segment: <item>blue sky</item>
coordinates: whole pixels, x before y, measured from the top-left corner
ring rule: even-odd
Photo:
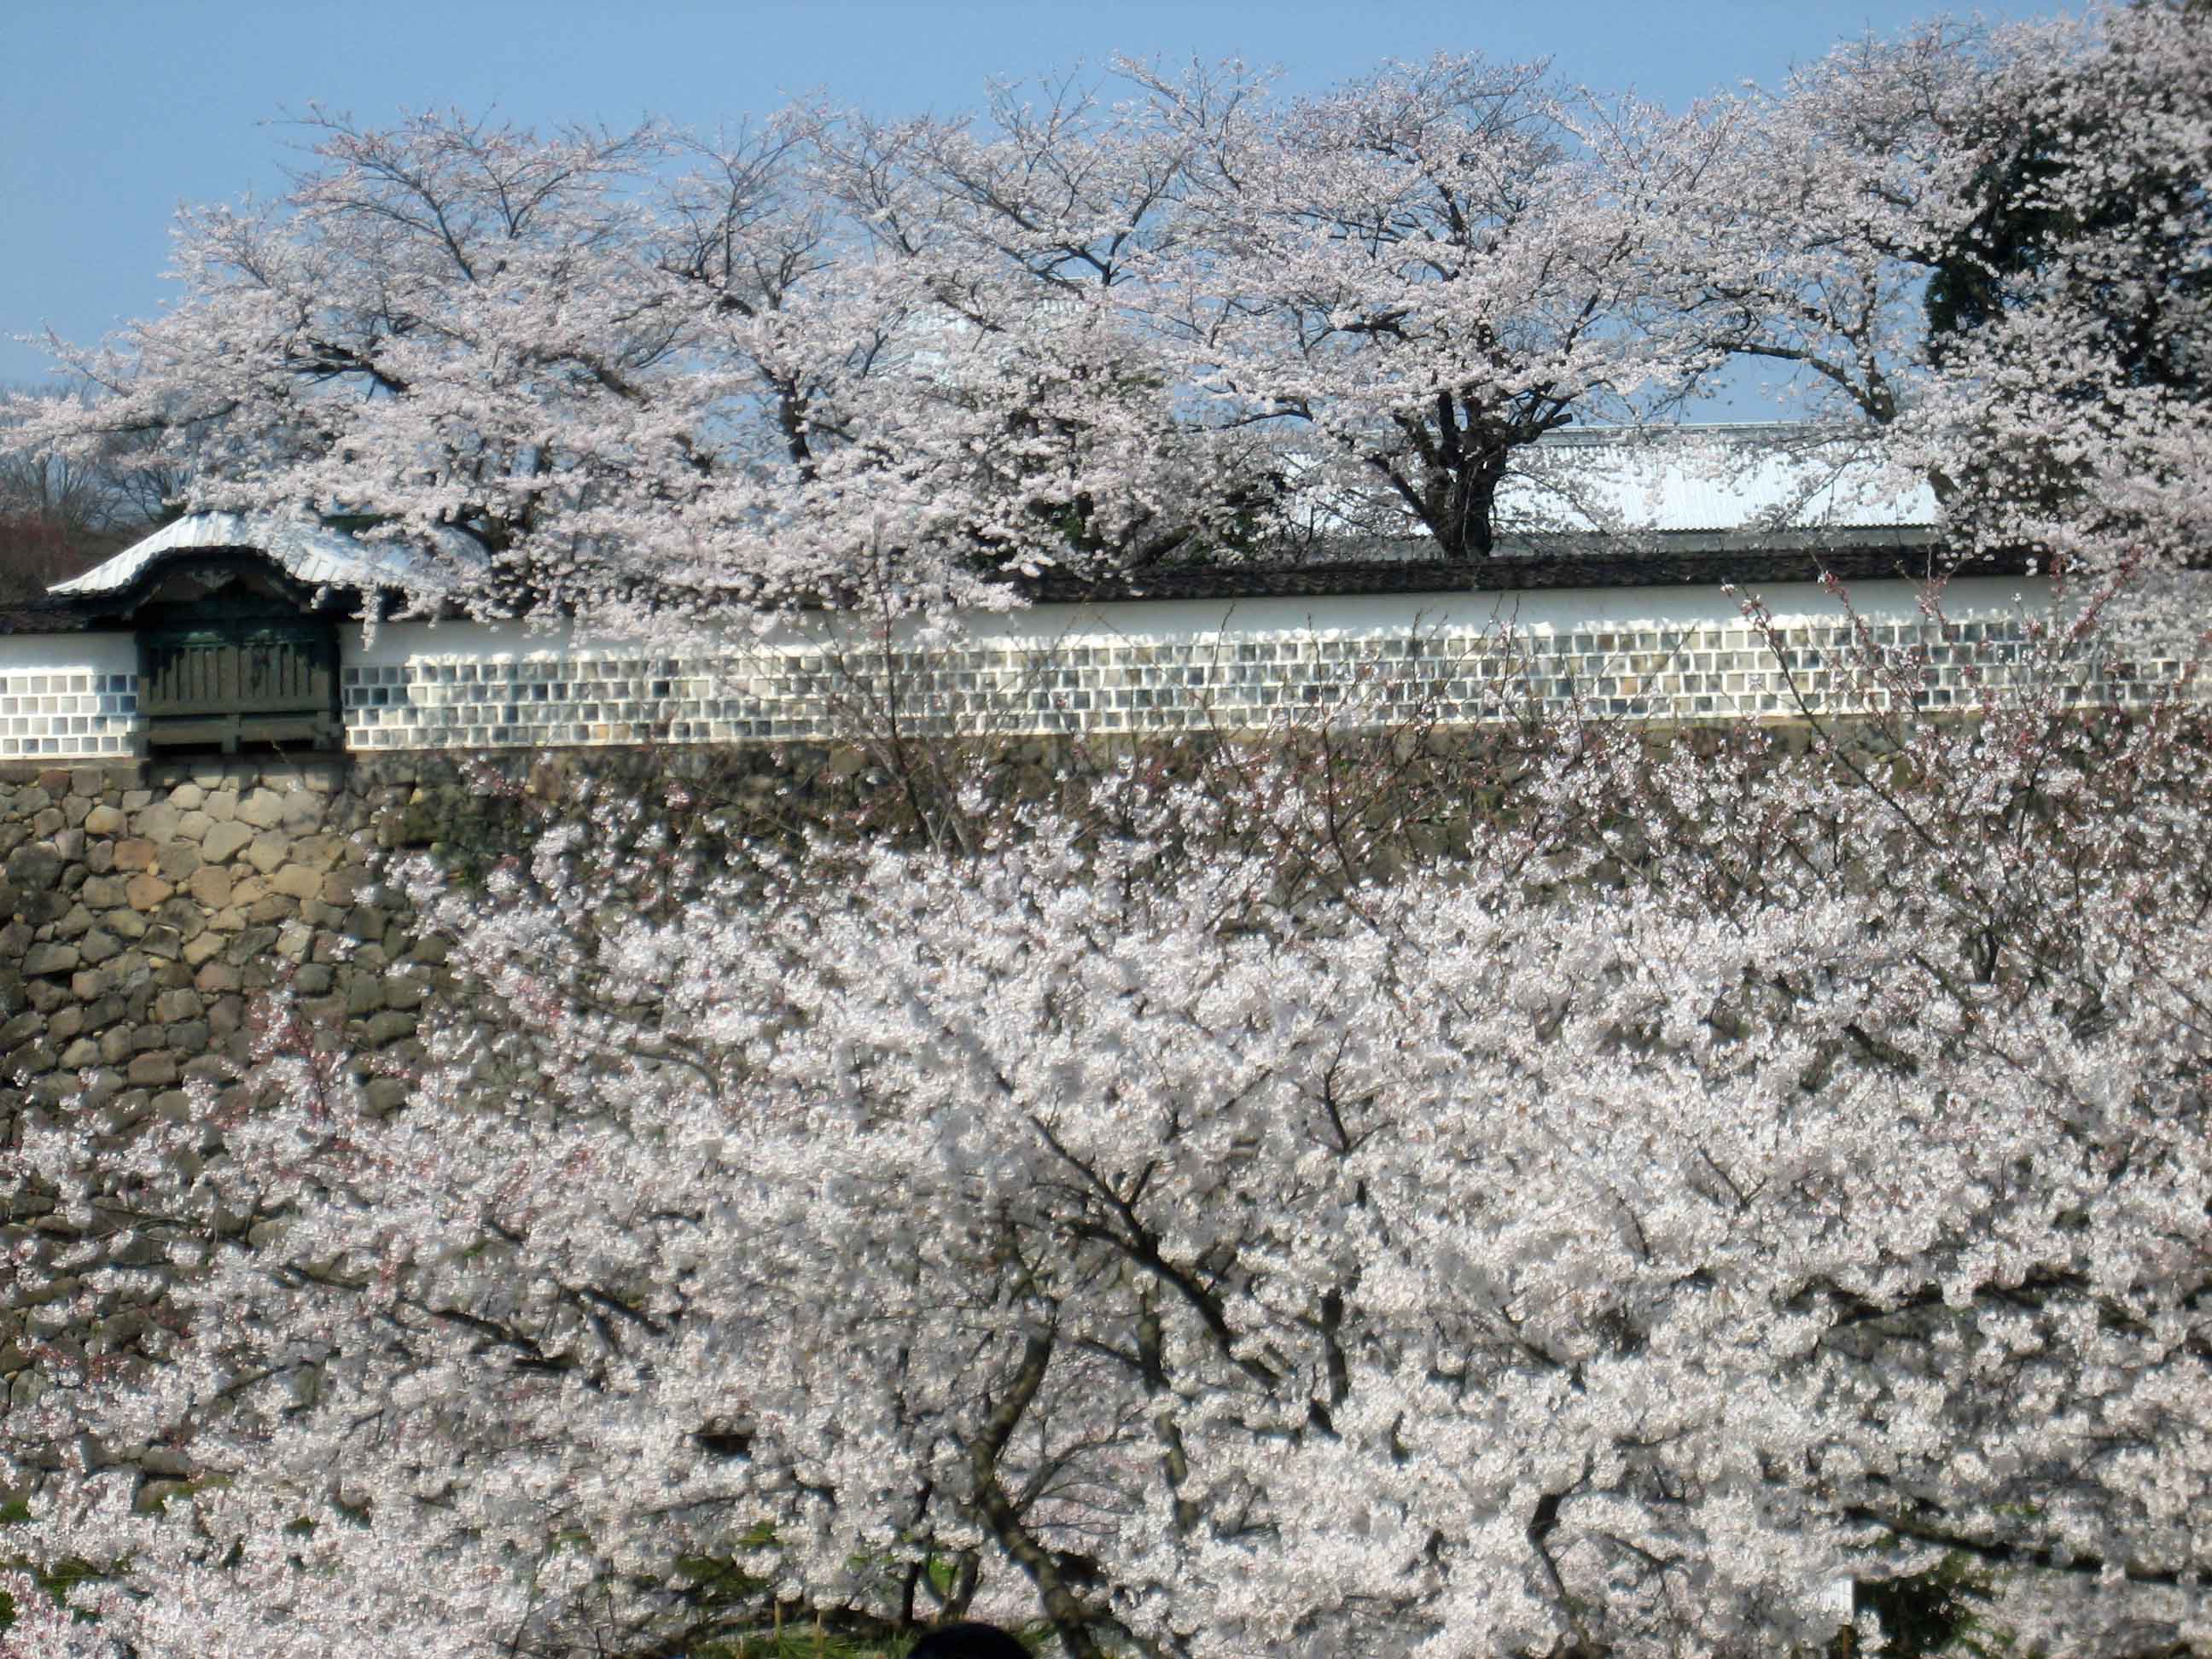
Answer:
[[[1389,58],[1474,49],[1496,58],[1551,58],[1563,76],[1678,106],[1708,90],[1747,79],[1770,82],[1846,35],[1893,30],[1936,9],[1921,0],[1778,0],[1395,1],[1232,0],[9,0],[0,72],[0,337],[54,330],[84,342],[161,305],[169,220],[178,204],[281,192],[291,138],[280,117],[314,101],[376,125],[405,110],[453,106],[541,125],[576,118],[624,125],[647,113],[700,129],[776,106],[786,94],[817,91],[885,113],[970,107],[988,76],[1031,77],[1123,53],[1173,58],[1232,57],[1280,68],[1297,87],[1320,87]],[[40,350],[0,337],[0,382],[36,380],[47,368]],[[2016,1],[1983,8],[1990,17],[2032,16],[2056,8]]]

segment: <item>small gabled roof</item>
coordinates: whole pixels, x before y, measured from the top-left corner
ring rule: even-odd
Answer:
[[[56,599],[89,599],[124,592],[148,574],[159,562],[179,554],[248,550],[263,555],[304,586],[370,592],[386,588],[435,592],[453,586],[453,562],[481,565],[482,556],[467,538],[454,532],[445,538],[444,558],[434,558],[395,543],[364,541],[345,530],[317,522],[267,515],[195,512],[179,519],[90,569],[48,590]]]

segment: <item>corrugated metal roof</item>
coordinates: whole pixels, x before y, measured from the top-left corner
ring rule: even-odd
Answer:
[[[91,569],[49,590],[54,596],[76,598],[114,592],[130,586],[165,556],[185,551],[249,549],[265,554],[298,580],[312,586],[363,589],[390,587],[434,592],[452,586],[451,564],[395,544],[364,542],[347,532],[313,522],[266,516],[202,512],[180,518]],[[453,536],[447,551],[452,557],[480,564],[481,559],[462,537]]]

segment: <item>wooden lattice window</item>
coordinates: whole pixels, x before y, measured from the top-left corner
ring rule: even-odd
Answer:
[[[241,745],[289,744],[328,749],[341,745],[336,631],[326,623],[311,617],[210,600],[196,604],[161,607],[162,615],[141,617],[140,709],[149,747],[211,749],[234,753]]]

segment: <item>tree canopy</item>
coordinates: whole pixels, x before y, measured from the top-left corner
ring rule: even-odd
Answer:
[[[1122,64],[1103,80],[995,89],[979,116],[895,120],[807,103],[708,139],[648,125],[538,134],[448,112],[380,129],[311,113],[295,187],[279,202],[187,211],[178,225],[179,304],[106,345],[61,355],[102,397],[84,410],[33,410],[23,441],[73,450],[118,441],[210,507],[369,516],[394,537],[459,529],[495,561],[489,605],[693,610],[873,599],[897,608],[1000,603],[1017,574],[1266,556],[1380,535],[1463,559],[1514,542],[1498,489],[1528,444],[1564,425],[1675,419],[1729,363],[1774,366],[1811,417],[1945,482],[1963,541],[2047,532],[1976,504],[2082,497],[2104,453],[2202,443],[2206,246],[2203,13],[2164,4],[1993,30],[1944,26],[1846,46],[1773,91],[1723,95],[1680,115],[1559,87],[1540,67],[1441,56],[1294,98],[1241,69]],[[2002,489],[1971,487],[1989,466],[2010,467]]]
[[[133,441],[210,506],[361,513],[398,538],[462,531],[499,562],[501,602],[639,614],[825,601],[1003,603],[1010,572],[1266,555],[1301,537],[1414,532],[1450,554],[1495,552],[1499,468],[1560,421],[1666,412],[1732,356],[1802,366],[1812,418],[1942,483],[1954,553],[2027,544],[2068,578],[1957,719],[1914,718],[1916,663],[1860,636],[1833,663],[1864,723],[1667,737],[1584,721],[1437,753],[1414,722],[1349,746],[1324,722],[1010,801],[976,784],[928,805],[957,835],[744,837],[688,783],[575,801],[489,872],[393,869],[451,975],[398,1109],[278,997],[249,1082],[106,1136],[65,1113],[25,1114],[0,1172],[53,1202],[0,1285],[58,1332],[128,1275],[160,1275],[166,1312],[98,1353],[57,1340],[0,1422],[9,1659],[156,1653],[648,1656],[725,1653],[798,1620],[873,1650],[970,1613],[1024,1623],[1073,1658],[1488,1654],[1513,1658],[1896,1651],[2177,1652],[2212,1643],[2211,744],[2203,712],[2204,161],[2212,70],[2202,9],[2151,6],[2075,21],[1855,44],[1790,82],[1675,116],[1558,93],[1534,70],[1439,58],[1297,100],[1232,70],[996,96],[988,118],[886,123],[810,106],[708,145],[653,129],[536,137],[445,116],[377,132],[325,117],[286,203],[187,216],[176,312],[75,362],[106,397],[28,421],[42,442]],[[2085,699],[2069,669],[2142,612],[2196,644],[2179,684],[2121,708]]]

